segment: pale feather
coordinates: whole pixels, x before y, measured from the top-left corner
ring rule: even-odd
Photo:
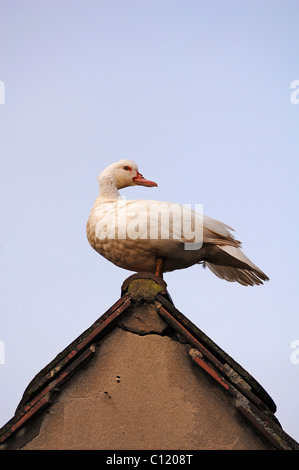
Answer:
[[[120,267],[133,271],[155,272],[157,256],[165,259],[164,272],[185,268],[201,262],[209,268],[215,275],[230,282],[235,281],[243,285],[251,285],[260,284],[269,278],[240,250],[240,242],[233,237],[231,227],[221,222],[193,210],[189,207],[169,202],[164,202],[153,200],[122,200],[119,196],[113,175],[118,164],[114,164],[103,172],[104,177],[99,177],[100,186],[102,190],[91,211],[87,226],[87,236],[92,247],[110,261]],[[190,233],[195,235],[195,241],[199,240],[198,244],[192,244],[192,239],[186,236],[186,224],[190,226]],[[124,187],[130,185],[123,182],[118,182],[119,187]],[[123,160],[122,165],[127,163],[133,166],[135,162]],[[177,214],[182,214],[179,224]],[[200,230],[200,234],[194,230],[195,226]]]

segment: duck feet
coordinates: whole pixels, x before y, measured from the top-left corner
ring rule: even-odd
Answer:
[[[160,257],[157,257],[156,260],[156,269],[155,274],[163,279],[163,274],[164,262],[164,258]]]

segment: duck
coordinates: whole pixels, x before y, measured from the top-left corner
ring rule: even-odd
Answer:
[[[157,187],[157,183],[147,179],[140,173],[137,165],[133,160],[123,159],[110,165],[98,175],[99,194],[94,203],[90,212],[86,227],[87,239],[92,248],[109,261],[119,267],[130,271],[151,273],[163,278],[164,273],[187,268],[196,264],[209,268],[218,278],[231,282],[236,282],[244,286],[260,285],[269,280],[266,274],[253,263],[244,253],[241,249],[241,243],[233,235],[233,228],[196,210],[189,206],[165,201],[136,199],[128,200],[120,194],[119,190],[132,186]]]

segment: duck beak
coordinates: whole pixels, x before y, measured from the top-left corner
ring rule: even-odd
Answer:
[[[157,183],[150,181],[146,179],[138,172],[137,171],[137,175],[133,178],[133,181],[136,185],[140,185],[148,187],[153,187],[158,186]]]

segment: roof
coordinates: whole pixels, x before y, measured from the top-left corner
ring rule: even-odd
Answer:
[[[160,278],[150,273],[138,273],[129,277],[122,285],[120,299],[113,305],[85,331],[60,353],[44,368],[35,376],[26,389],[13,417],[0,431],[0,445],[6,444],[14,435],[18,431],[38,413],[50,405],[60,386],[65,382],[92,357],[95,351],[95,343],[105,336],[135,305],[141,302],[153,302],[158,303],[158,313],[174,332],[191,346],[190,355],[195,364],[207,373],[221,387],[233,398],[234,405],[238,411],[263,438],[274,448],[282,450],[299,450],[299,445],[283,430],[275,416],[276,406],[272,399],[260,384],[245,370],[186,317],[176,309],[167,291],[167,284]]]

